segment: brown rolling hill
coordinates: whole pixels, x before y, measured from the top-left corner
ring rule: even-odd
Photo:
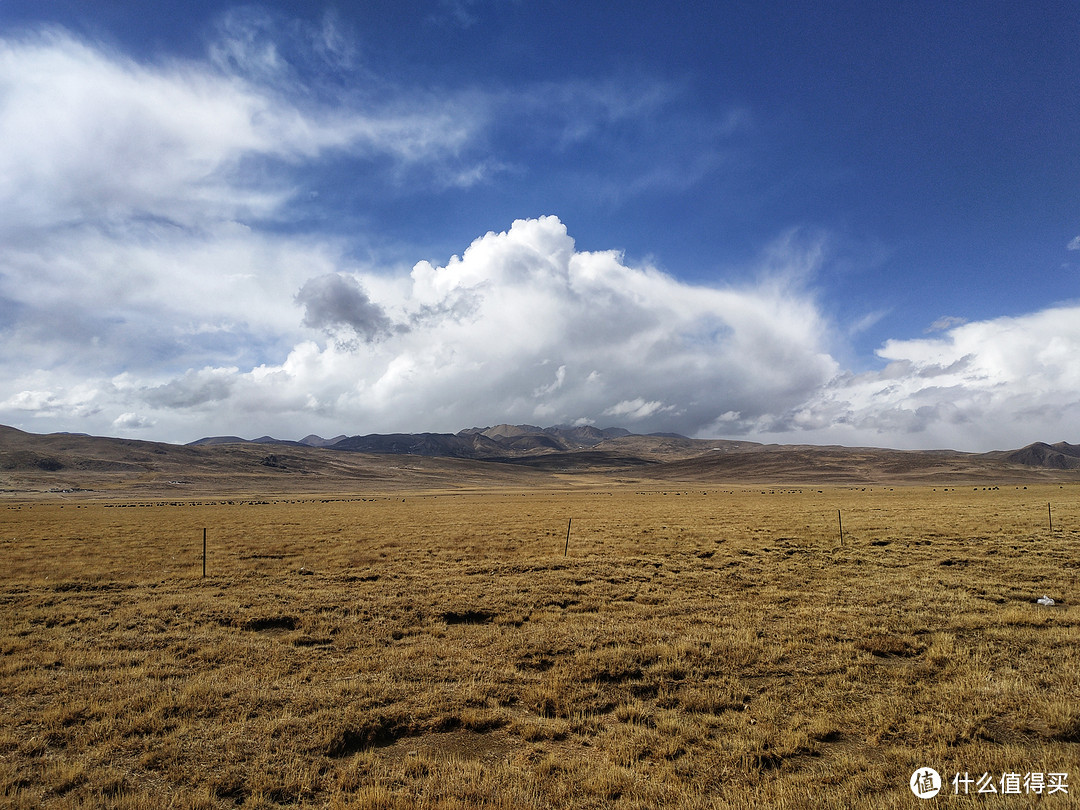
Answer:
[[[178,497],[198,497],[245,493],[299,493],[360,492],[455,488],[483,488],[502,485],[527,487],[545,483],[549,477],[541,472],[503,464],[489,464],[452,458],[405,455],[375,455],[296,445],[271,445],[244,441],[193,446],[69,434],[38,435],[0,426],[0,495],[13,496],[56,495]]]
[[[999,455],[1006,462],[1027,466],[1063,470],[1075,470],[1080,469],[1080,446],[1061,442],[1050,445],[1038,441],[1022,449],[993,455]]]
[[[1038,443],[1019,450],[977,454],[952,451],[910,451],[829,446],[765,445],[742,441],[690,439],[674,435],[635,436],[619,429],[580,431],[573,435],[562,429],[515,426],[467,430],[457,434],[395,434],[343,438],[327,447],[308,444],[319,437],[307,437],[302,444],[265,437],[252,441],[229,437],[182,445],[61,433],[40,435],[0,426],[0,494],[10,497],[202,497],[235,494],[286,494],[595,486],[654,482],[695,484],[899,484],[1080,482],[1080,445]]]
[[[666,478],[689,481],[743,483],[837,484],[982,482],[1043,480],[1044,475],[1034,468],[994,461],[981,455],[946,451],[902,451],[874,448],[853,448],[826,446],[778,446],[774,445],[716,453],[665,463],[655,471]]]

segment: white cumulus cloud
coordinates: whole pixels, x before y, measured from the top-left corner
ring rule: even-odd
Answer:
[[[127,412],[122,414],[113,421],[113,428],[119,432],[125,432],[142,430],[153,428],[156,422],[131,412]]]
[[[887,341],[877,353],[887,363],[880,371],[839,375],[796,408],[755,421],[746,427],[764,436],[786,441],[801,434],[806,439],[918,448],[1007,449],[1038,441],[1077,441],[1076,430],[1080,418],[1080,306],[1061,306],[1025,315],[952,325],[941,337]]]
[[[735,290],[684,284],[652,268],[627,266],[616,252],[580,252],[557,217],[515,221],[507,232],[486,234],[440,267],[421,261],[398,287],[386,286],[382,300],[365,301],[363,309],[401,313],[413,326],[362,344],[330,337],[323,343],[304,341],[282,362],[235,375],[233,401],[258,403],[271,410],[333,414],[341,423],[381,430],[456,429],[475,422],[530,421],[632,420],[639,427],[697,432],[730,410],[758,415],[784,402],[793,404],[833,375],[837,366],[824,347],[826,326],[811,303],[779,287]]]
[[[247,366],[216,364],[163,379],[148,367],[132,369],[99,385],[99,407],[113,426],[142,427],[152,421],[162,430],[198,432],[212,418],[215,432],[293,434],[319,428],[331,431],[450,430],[485,422],[626,422],[641,430],[700,431],[732,411],[751,418],[796,405],[838,371],[826,347],[828,327],[809,297],[774,281],[740,289],[685,284],[654,268],[628,266],[617,252],[579,252],[563,223],[554,216],[515,221],[506,232],[486,234],[439,266],[420,261],[407,276],[391,278],[371,272],[342,276],[311,267],[312,275],[279,295],[292,309],[283,331],[299,336],[279,361]],[[42,401],[40,394],[16,394],[8,406]],[[347,324],[347,333],[313,328]],[[302,337],[305,316],[311,329]]]

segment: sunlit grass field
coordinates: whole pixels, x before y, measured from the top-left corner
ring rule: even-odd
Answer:
[[[225,808],[230,807],[434,808],[655,807],[974,807],[1073,806],[1080,787],[1080,487],[671,488],[584,491],[501,491],[145,502],[0,501],[0,805],[7,807]],[[1003,795],[1000,778],[1010,774],[1068,774],[1068,791]],[[925,804],[907,786],[913,770],[933,766],[947,781],[939,797]],[[955,773],[994,777],[999,793],[953,796]],[[1045,593],[1059,604],[1035,604]]]

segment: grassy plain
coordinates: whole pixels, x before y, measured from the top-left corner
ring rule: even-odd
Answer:
[[[915,807],[907,781],[916,767],[933,767],[943,774],[1070,773],[1069,794],[953,796],[950,784],[935,801],[939,807],[1068,807],[1080,793],[1080,616],[1080,486],[694,488],[665,485],[585,491],[501,491],[185,501],[0,502],[0,804],[9,807],[209,808],[302,806],[339,808],[594,807]],[[202,528],[208,528],[208,577],[202,578]],[[1059,605],[1034,604],[1045,593]]]

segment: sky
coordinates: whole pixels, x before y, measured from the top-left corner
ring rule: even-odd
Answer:
[[[751,2],[710,3],[472,0],[221,3],[202,0],[0,0],[0,423],[35,433],[64,431],[174,442],[214,435],[285,437],[458,430],[502,423],[581,424],[767,442],[983,451],[1080,438],[1080,11],[1074,2]]]

